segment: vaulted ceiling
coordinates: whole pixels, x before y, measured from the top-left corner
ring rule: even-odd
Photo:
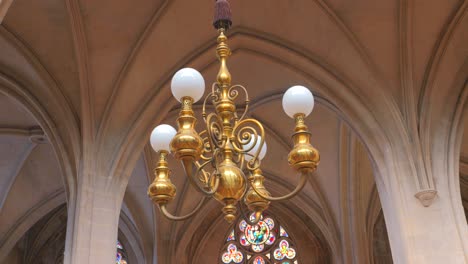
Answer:
[[[216,33],[211,26],[214,1],[158,0],[66,0],[12,0],[0,0],[0,16],[6,12],[0,27],[0,146],[0,261],[33,224],[63,202],[75,179],[64,174],[76,172],[83,152],[83,142],[98,142],[100,152],[112,164],[131,159],[127,170],[131,171],[122,209],[121,225],[127,238],[146,263],[190,263],[187,258],[192,256],[200,262],[214,263],[228,227],[222,220],[219,204],[209,202],[192,222],[174,223],[162,218],[146,196],[146,189],[151,180],[156,156],[146,144],[152,126],[162,122],[174,125],[179,104],[170,97],[169,81],[175,71],[186,66],[194,67],[204,74],[207,85],[214,81],[218,66],[214,52]],[[467,0],[434,1],[308,0],[281,1],[261,0],[231,0],[234,25],[228,36],[233,53],[228,63],[234,81],[247,87],[253,105],[250,115],[262,121],[267,129],[268,154],[263,164],[269,190],[276,196],[290,191],[298,178],[287,165],[286,156],[290,148],[293,123],[281,110],[281,94],[290,86],[300,84],[310,87],[316,96],[318,104],[307,122],[312,134],[313,144],[320,150],[322,159],[319,169],[301,194],[289,202],[272,205],[271,211],[285,223],[290,222],[290,234],[302,239],[299,247],[304,255],[321,263],[338,259],[354,260],[361,264],[371,260],[374,227],[381,210],[368,151],[370,147],[360,141],[369,132],[359,125],[360,119],[379,120],[382,116],[408,114],[406,124],[417,129],[412,118],[416,119],[431,94],[438,94],[438,87],[464,85],[467,75],[468,20],[466,14]],[[181,215],[194,207],[199,196],[188,184],[178,163],[171,159],[178,196],[169,208]],[[464,139],[462,157],[468,156],[468,148]],[[10,87],[24,87],[23,94]]]

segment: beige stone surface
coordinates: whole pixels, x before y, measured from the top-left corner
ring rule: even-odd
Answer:
[[[289,86],[300,84],[310,87],[316,98],[316,109],[306,121],[312,132],[312,141],[322,154],[320,167],[299,196],[288,202],[274,204],[270,211],[284,222],[295,236],[305,264],[309,256],[318,256],[318,263],[377,263],[388,260],[388,245],[382,227],[381,211],[384,216],[393,263],[468,263],[468,229],[463,205],[467,209],[468,141],[465,131],[468,66],[468,31],[467,1],[388,1],[355,0],[232,1],[234,24],[228,35],[233,54],[228,63],[234,82],[247,86],[252,102],[251,115],[266,124],[269,151],[263,165],[267,178],[266,187],[276,196],[292,190],[298,178],[287,165],[286,156],[291,146],[292,122],[281,110],[281,95]],[[175,223],[164,219],[146,196],[146,188],[153,178],[152,172],[157,156],[148,145],[149,134],[155,125],[164,122],[174,125],[179,105],[170,95],[170,79],[177,69],[188,66],[196,68],[204,75],[207,85],[214,81],[218,67],[214,51],[216,34],[211,25],[213,1],[162,0],[158,1],[24,0],[0,0],[0,262],[16,263],[22,253],[20,240],[53,210],[66,203],[67,213],[63,262],[68,263],[114,263],[116,238],[125,243],[131,263],[214,263],[229,226],[222,221],[219,204],[211,200],[192,220]],[[168,209],[178,214],[190,212],[200,195],[191,188],[180,166],[170,158],[179,195]]]

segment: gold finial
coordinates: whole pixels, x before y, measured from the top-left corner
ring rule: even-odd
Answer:
[[[217,55],[218,58],[221,64],[220,67],[217,77],[217,81],[219,86],[223,88],[226,88],[230,86],[231,82],[231,75],[227,67],[227,58],[231,55],[231,51],[227,44],[227,38],[223,31],[225,31],[222,27],[220,30],[219,28],[219,35],[217,39],[218,45],[216,49]]]

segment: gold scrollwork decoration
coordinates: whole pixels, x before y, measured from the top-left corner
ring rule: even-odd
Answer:
[[[259,156],[260,152],[263,147],[265,138],[265,132],[262,124],[258,120],[251,118],[239,121],[234,127],[233,130],[233,135],[231,139],[233,147],[236,152],[246,154],[252,150],[257,144],[258,146],[257,151],[252,155],[252,159],[246,164],[247,170],[254,170],[260,167]],[[258,145],[257,143],[260,138],[260,142]],[[244,147],[248,145],[248,147]]]
[[[234,85],[229,88],[228,93],[230,97],[230,99],[234,101],[238,96],[239,95],[239,91],[236,89],[241,88],[239,89],[243,90],[245,98],[245,106],[240,118],[237,118],[237,113],[235,113],[237,120],[236,122],[243,120],[248,112],[249,108],[249,105],[250,101],[249,96],[247,90],[244,86],[237,84],[238,85]]]
[[[207,117],[206,125],[207,127],[206,132],[207,130],[209,140],[210,140],[211,147],[221,149],[225,147],[226,141],[223,137],[223,128],[222,123],[219,117],[219,116],[214,113],[210,113]]]

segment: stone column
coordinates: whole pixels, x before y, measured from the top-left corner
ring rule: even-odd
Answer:
[[[416,192],[415,173],[412,160],[400,152],[393,152],[399,147],[395,147],[392,151],[393,161],[389,158],[386,165],[378,169],[379,173],[376,178],[377,185],[387,227],[394,263],[401,263],[415,264],[422,263],[426,264],[431,263],[438,264],[442,263],[459,264],[467,263],[468,248],[463,246],[463,238],[468,236],[466,225],[462,229],[457,223],[456,216],[462,208],[452,205],[451,191],[448,187],[449,176],[446,171],[440,170],[435,178],[437,193],[436,197],[429,197],[434,194],[431,190],[425,194],[420,192]],[[426,195],[428,199],[421,199],[421,195]],[[420,199],[416,198],[417,193]]]
[[[115,178],[98,176],[97,172],[91,172],[87,175],[83,175],[79,184],[77,196],[75,201],[70,204],[75,206],[69,208],[69,218],[72,218],[73,228],[68,229],[69,233],[66,241],[69,252],[65,252],[65,263],[115,263],[116,246],[119,218],[124,192],[114,181],[118,181]]]

